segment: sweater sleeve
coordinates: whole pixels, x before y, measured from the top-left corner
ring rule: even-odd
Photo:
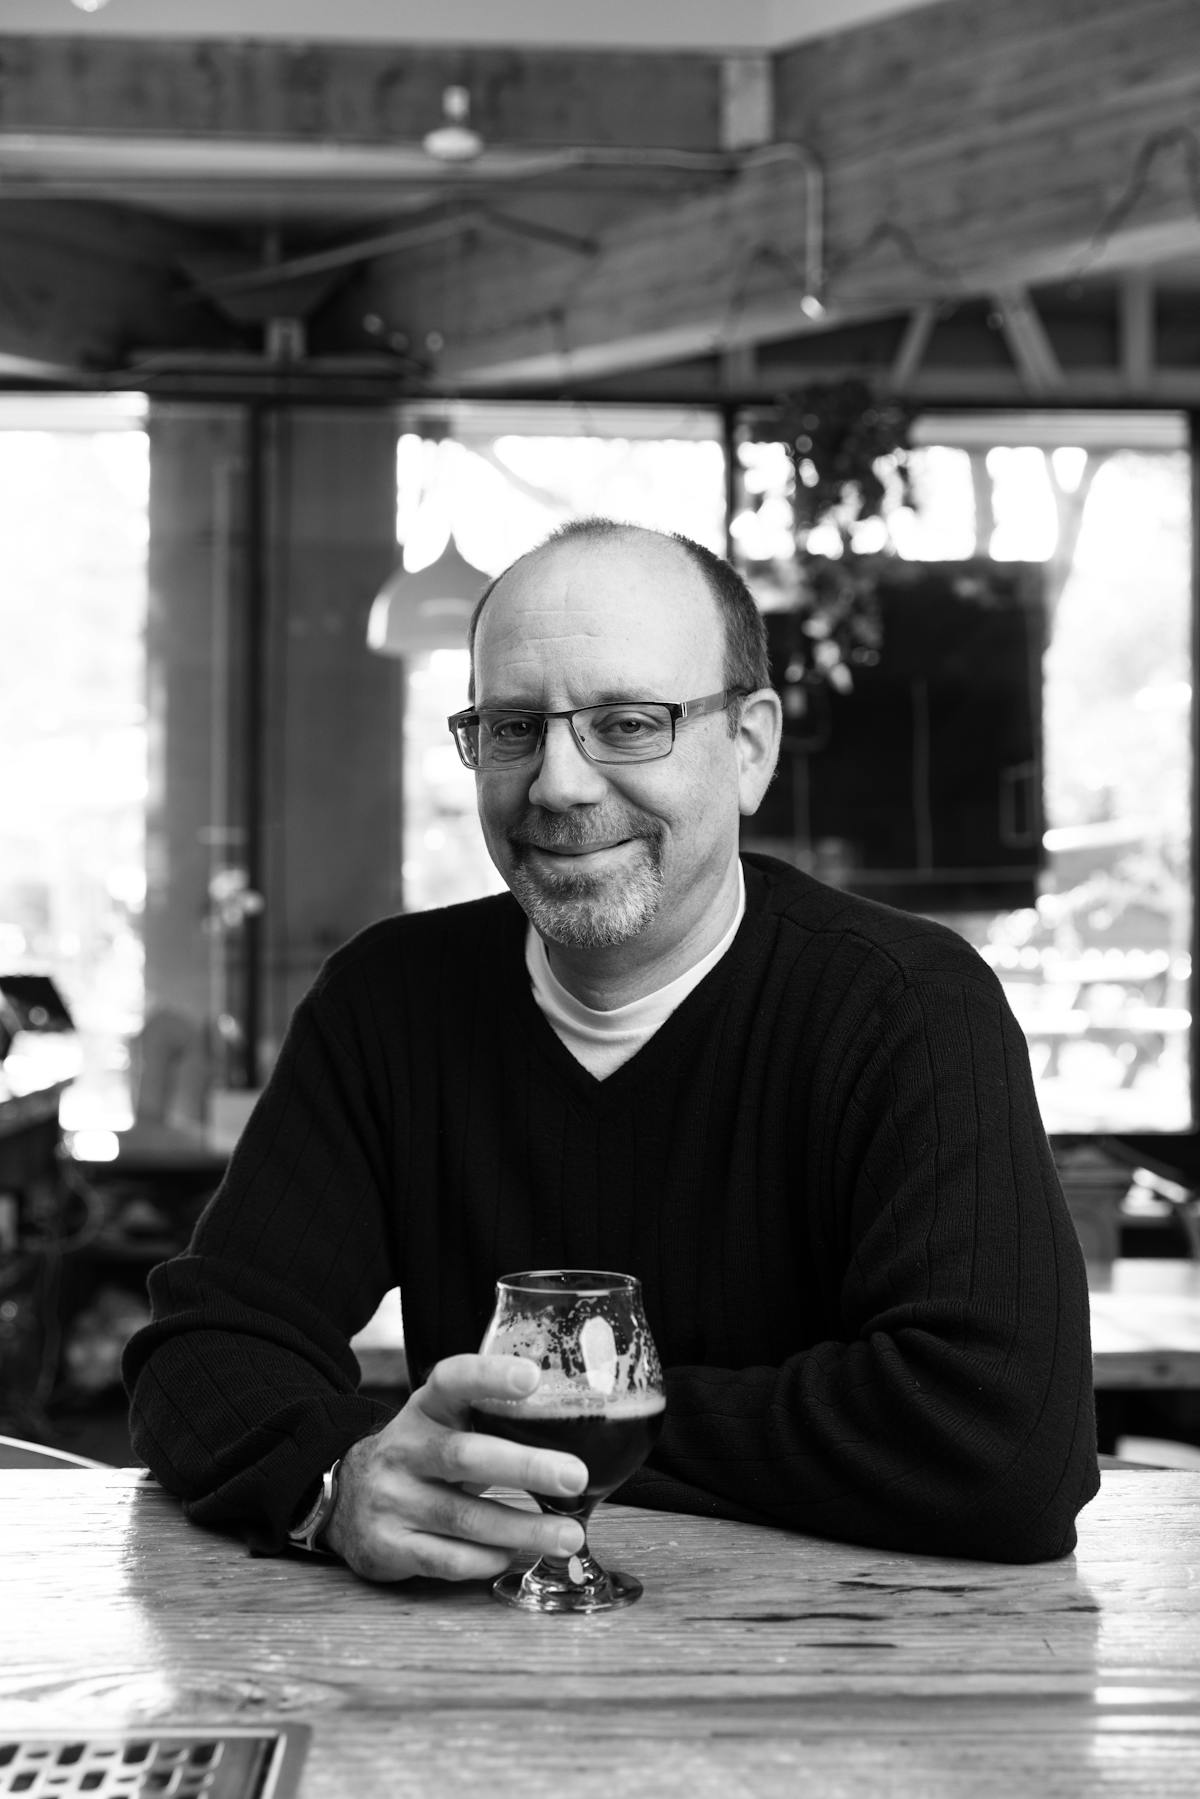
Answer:
[[[823,1151],[797,1154],[809,1190],[797,1202],[826,1207],[825,1233],[840,1237],[837,1333],[769,1368],[674,1367],[669,1371],[667,1421],[656,1455],[620,1495],[630,1502],[731,1515],[882,1547],[1018,1563],[1053,1558],[1075,1547],[1075,1514],[1098,1489],[1087,1289],[1082,1257],[1037,1111],[1025,1042],[1000,992],[982,980],[911,985],[879,1020],[874,1048],[850,1074],[833,1069],[822,1091]]]
[[[151,1322],[131,1339],[124,1356],[133,1447],[164,1486],[183,1499],[187,1513],[200,1523],[240,1529],[258,1551],[276,1551],[321,1472],[356,1440],[385,1424],[392,1409],[357,1393],[358,1367],[347,1343],[395,1280],[383,1203],[386,1129],[354,1053],[335,1033],[319,1002],[310,996],[297,1010],[272,1076],[231,1159],[225,1178],[197,1225],[187,1252],[156,1268],[150,1278]]]

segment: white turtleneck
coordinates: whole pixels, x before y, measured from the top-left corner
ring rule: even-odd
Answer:
[[[598,1079],[604,1079],[631,1058],[662,1024],[730,948],[745,912],[745,884],[740,859],[738,865],[739,896],[734,918],[720,941],[698,962],[666,986],[612,1010],[595,1010],[574,997],[553,974],[545,944],[531,925],[527,931],[525,957],[535,1001],[564,1045]]]

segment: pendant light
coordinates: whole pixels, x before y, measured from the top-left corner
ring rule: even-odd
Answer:
[[[367,646],[380,655],[409,656],[446,648],[466,648],[468,623],[474,606],[492,577],[470,563],[460,554],[452,534],[438,558],[426,567],[410,574],[401,563],[387,578],[372,603],[367,626]]]

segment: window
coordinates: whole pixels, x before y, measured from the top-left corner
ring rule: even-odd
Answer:
[[[0,399],[0,946],[0,974],[38,973],[51,976],[77,1025],[74,1038],[28,1036],[23,1055],[8,1058],[8,1084],[35,1086],[74,1074],[60,1107],[66,1126],[119,1128],[129,1122],[128,1042],[142,1021],[142,961],[140,922],[145,886],[146,728],[143,643],[148,525],[148,448],[141,399],[51,397]]]
[[[1028,1038],[1045,1123],[1051,1132],[1177,1131],[1191,1128],[1191,556],[1190,473],[1184,420],[1178,415],[988,414],[927,417],[919,422],[913,470],[916,507],[890,506],[886,531],[870,520],[854,549],[877,551],[887,534],[900,559],[892,618],[892,671],[916,640],[910,616],[917,592],[934,593],[937,565],[966,573],[949,584],[991,605],[989,648],[966,667],[957,719],[941,714],[947,756],[997,757],[991,775],[993,856],[970,872],[954,859],[953,832],[965,810],[961,795],[938,813],[937,737],[911,723],[930,704],[926,669],[902,667],[890,682],[887,614],[876,668],[866,662],[849,693],[826,684],[823,731],[793,734],[809,809],[792,807],[790,841],[768,846],[829,879],[941,916],[971,941],[997,971]],[[746,440],[739,448],[739,501],[732,529],[739,559],[766,610],[785,616],[795,589],[788,463],[781,445]],[[838,726],[854,717],[858,792],[877,797],[896,776],[898,758],[882,744],[884,712],[901,687],[900,702],[914,749],[883,811],[912,807],[914,823],[894,867],[862,854],[855,823],[872,805],[847,806],[843,833],[805,829],[839,779]],[[1010,605],[1013,625],[1035,641],[1032,680],[1023,692],[1020,644],[1011,655],[999,630],[1002,596],[1018,578],[1036,598],[1032,620]],[[981,903],[966,874],[1004,874],[1004,844],[1017,847],[1007,872],[1028,870],[1028,886],[1011,903]],[[948,629],[944,604],[927,641],[927,659],[947,664],[971,636]],[[1026,711],[1028,753],[997,745],[999,722]],[[924,590],[903,582],[903,562],[931,569]],[[1006,668],[1012,678],[999,712],[988,698]]]

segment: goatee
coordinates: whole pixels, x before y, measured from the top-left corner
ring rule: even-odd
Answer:
[[[596,949],[614,947],[636,938],[656,916],[663,892],[664,828],[654,820],[639,820],[632,831],[620,820],[612,830],[593,818],[586,823],[566,817],[530,819],[508,836],[513,863],[507,877],[511,889],[540,937],[567,948]],[[637,849],[635,861],[610,871],[583,871],[573,866],[573,857],[563,857],[561,870],[533,872],[528,853],[530,849],[583,848],[589,843],[610,844],[616,841],[635,842]]]

